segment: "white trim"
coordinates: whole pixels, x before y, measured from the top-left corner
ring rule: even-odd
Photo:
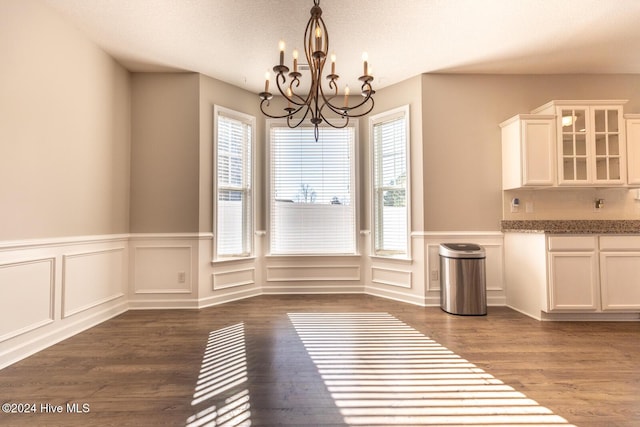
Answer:
[[[308,264],[310,265],[280,266],[267,266],[266,271],[266,282],[307,282],[330,281],[360,281],[361,277],[361,265],[318,265]],[[274,270],[289,270],[293,271],[300,270],[308,270],[306,269],[325,270],[331,272],[339,269],[355,271],[355,275],[350,277],[348,276],[338,277],[329,275],[325,276],[311,277],[306,276],[288,277],[284,277],[280,278],[276,277],[271,277],[270,273]]]
[[[413,289],[413,276],[412,271],[401,270],[389,268],[379,267],[371,267],[371,279],[372,283],[409,289]],[[390,280],[374,279],[374,271],[381,271],[394,273],[408,275],[408,283],[395,282]]]
[[[376,226],[375,219],[376,215],[375,208],[375,196],[376,182],[375,177],[374,152],[375,148],[374,143],[373,129],[376,123],[404,118],[406,139],[405,144],[406,187],[405,185],[406,199],[406,224],[407,228],[406,233],[407,240],[406,253],[402,256],[407,259],[412,259],[412,246],[410,241],[412,218],[411,212],[412,208],[411,189],[411,139],[410,116],[410,106],[407,104],[381,113],[370,116],[368,122],[370,154],[369,165],[370,174],[369,178],[370,182],[370,216],[371,232],[372,236],[370,248],[370,256],[386,258],[385,255],[376,253]]]
[[[209,232],[195,232],[193,233],[136,233],[130,234],[130,241],[143,240],[191,240],[193,239],[202,240],[213,239],[213,233]]]
[[[427,297],[411,294],[406,293],[388,289],[376,288],[369,286],[365,286],[364,291],[365,294],[392,300],[424,307],[428,306],[427,301]]]
[[[351,174],[351,178],[353,181],[352,203],[354,207],[354,247],[355,253],[341,254],[322,253],[300,254],[291,254],[279,253],[271,254],[271,241],[272,237],[271,228],[272,199],[271,201],[272,187],[272,154],[271,128],[276,127],[287,127],[287,119],[267,119],[265,122],[265,137],[266,141],[264,154],[265,160],[265,170],[264,177],[266,181],[265,189],[266,205],[266,221],[267,229],[260,237],[267,236],[266,248],[267,256],[342,256],[360,256],[361,249],[358,235],[360,234],[360,214],[361,210],[360,201],[360,141],[359,120],[351,120],[346,127],[354,129],[354,136],[352,150],[353,158]],[[319,128],[335,129],[330,126],[326,125],[320,125]],[[300,125],[300,127],[313,127],[310,125]]]
[[[4,352],[0,353],[0,370],[8,366],[26,358],[55,344],[102,323],[127,311],[128,307],[127,303],[124,301],[116,305],[111,306],[76,321],[66,321],[57,328],[35,337],[26,342],[18,344]]]
[[[227,258],[218,258],[217,245],[218,225],[217,221],[218,209],[218,117],[221,116],[239,121],[251,128],[251,139],[249,142],[250,158],[249,165],[242,165],[250,170],[250,181],[248,194],[250,198],[249,215],[249,222],[251,225],[251,230],[246,230],[247,234],[252,235],[255,233],[256,225],[256,217],[255,213],[256,205],[256,176],[255,172],[256,158],[256,131],[257,129],[255,116],[240,112],[215,104],[214,106],[213,119],[214,127],[213,132],[212,163],[212,186],[213,190],[212,199],[212,226],[213,234],[212,247],[213,261],[223,260]],[[255,256],[255,242],[251,237],[250,241],[249,256]]]
[[[213,306],[231,302],[248,298],[262,295],[263,293],[261,289],[257,288],[242,290],[234,292],[230,292],[219,295],[215,295],[203,298],[198,300],[197,308],[200,309]]]
[[[111,234],[107,235],[95,235],[79,236],[36,239],[29,239],[9,241],[0,241],[0,251],[29,248],[29,249],[56,246],[99,243],[122,241],[126,241],[130,238],[130,234]]]
[[[215,291],[244,286],[251,285],[255,284],[256,270],[255,266],[251,266],[250,268],[241,268],[220,272],[216,272],[212,273],[212,290]],[[250,272],[251,279],[240,282],[230,283],[223,285],[216,285],[217,278],[228,275],[232,275],[236,273],[242,273],[245,272]]]

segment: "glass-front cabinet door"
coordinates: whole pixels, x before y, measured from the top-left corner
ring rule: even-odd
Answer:
[[[604,182],[615,182],[622,180],[621,164],[621,160],[620,115],[619,109],[593,108],[594,124],[595,156],[595,181]]]
[[[624,164],[624,139],[622,121],[622,106],[616,105],[569,106],[565,105],[558,107],[561,144],[559,144],[559,157],[558,172],[560,185],[591,185],[595,184],[610,185],[623,184],[625,171]]]
[[[561,113],[561,139],[562,143],[560,147],[561,151],[561,162],[559,166],[559,178],[561,183],[574,184],[582,183],[586,184],[589,182],[588,165],[588,150],[587,139],[588,117],[588,108],[562,108]]]

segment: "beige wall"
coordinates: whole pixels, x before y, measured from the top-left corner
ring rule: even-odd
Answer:
[[[1,0],[0,8],[0,160],[0,240],[6,240],[120,233],[128,232],[129,216],[130,79],[127,71],[41,2],[30,0]]]
[[[194,73],[133,73],[132,78],[132,114],[131,233],[173,233],[198,231],[199,139],[199,75]]]
[[[640,112],[640,75],[465,75],[425,74],[422,78],[425,191],[425,228],[432,231],[468,231],[499,230],[502,213],[500,128],[497,124],[518,113],[525,113],[553,99],[629,99],[624,112]],[[535,195],[540,198],[557,198],[550,193],[548,197],[539,192]],[[541,208],[548,202],[540,202]],[[625,205],[624,210],[632,209]]]

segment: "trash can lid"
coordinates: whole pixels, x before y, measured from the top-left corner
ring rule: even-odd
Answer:
[[[479,245],[471,243],[440,243],[439,253],[440,255],[451,258],[485,258],[485,250]]]

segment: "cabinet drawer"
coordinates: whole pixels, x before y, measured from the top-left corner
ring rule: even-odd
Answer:
[[[586,235],[574,236],[550,236],[548,239],[548,243],[549,251],[593,251],[597,248],[596,240],[596,236]]]
[[[619,250],[619,251],[630,250],[640,251],[640,236],[633,235],[631,236],[621,236],[600,236],[600,250],[606,251]]]

